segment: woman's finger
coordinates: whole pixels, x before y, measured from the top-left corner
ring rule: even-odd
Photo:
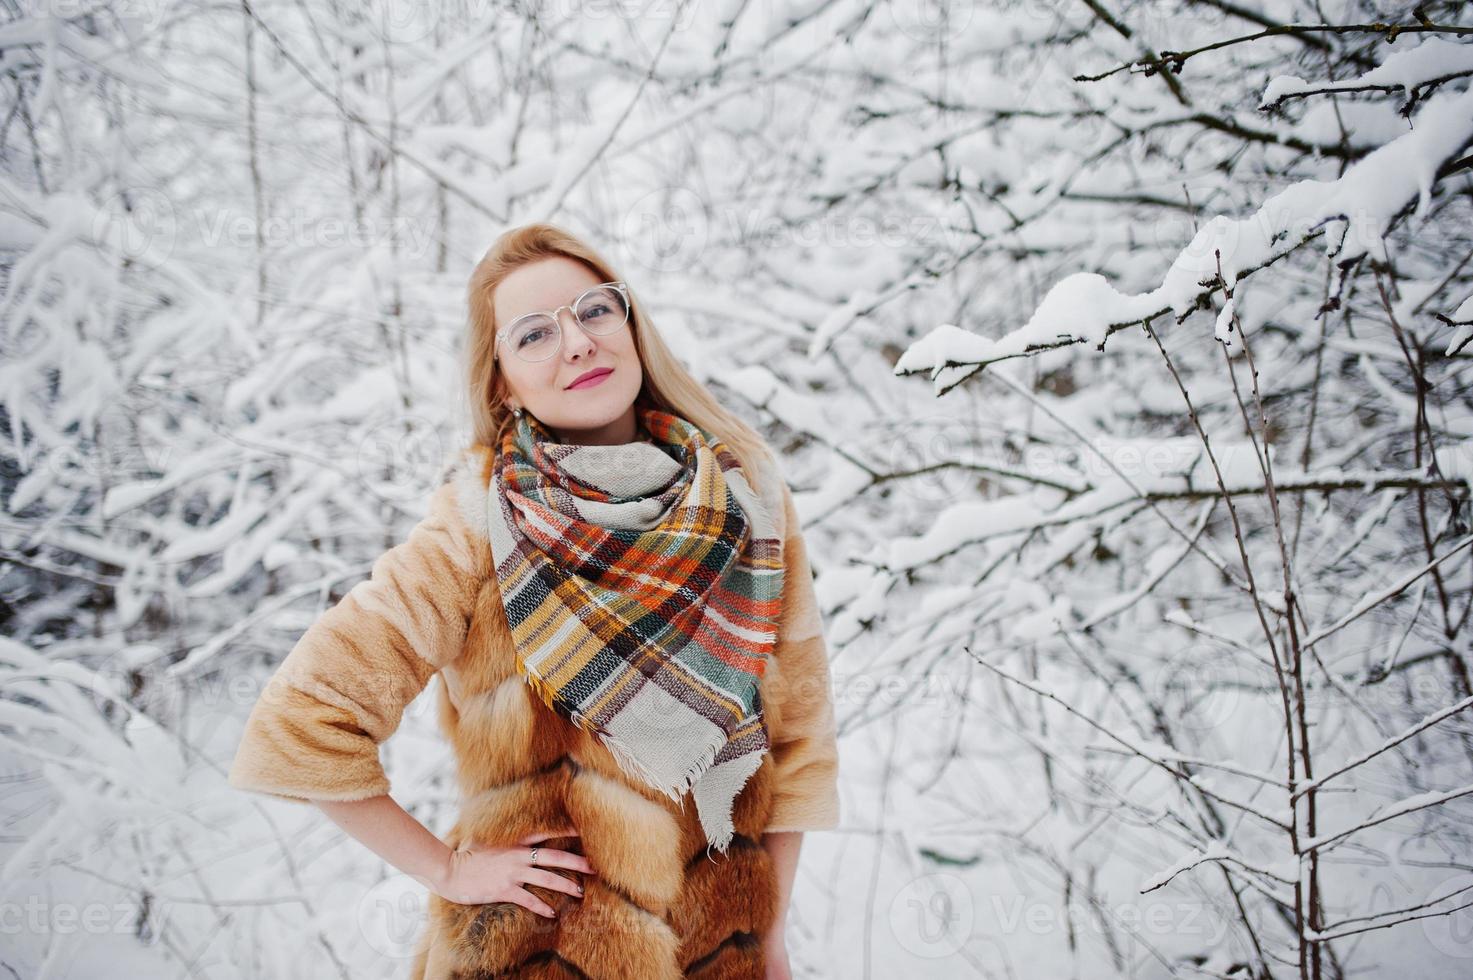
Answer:
[[[555,919],[556,914],[554,909],[525,888],[518,887],[513,889],[509,900],[528,909],[536,914]]]
[[[554,871],[529,867],[524,872],[523,882],[527,884],[534,884],[554,890],[561,891],[576,897],[582,897],[583,891],[579,883]]]
[[[560,849],[551,848],[538,850],[536,867],[555,867],[584,872],[592,874],[596,872],[588,858],[583,855]]]

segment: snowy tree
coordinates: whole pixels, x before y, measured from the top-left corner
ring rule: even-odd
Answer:
[[[0,255],[0,622],[0,774],[7,830],[0,840],[1,963],[17,976],[399,976],[423,908],[419,895],[311,809],[243,799],[222,778],[247,710],[294,639],[403,536],[466,436],[460,358],[468,270],[501,229],[544,219],[583,233],[618,261],[663,333],[718,395],[768,433],[797,492],[830,638],[842,735],[844,827],[806,840],[791,920],[798,975],[1461,977],[1473,955],[1473,740],[1469,642],[1473,315],[1473,10],[1461,3],[1145,0],[1021,2],[313,3],[21,2],[0,26],[4,109]],[[455,816],[450,764],[431,717],[432,686],[384,751],[403,803],[435,830]]]

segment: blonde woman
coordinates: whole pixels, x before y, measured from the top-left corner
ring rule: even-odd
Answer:
[[[428,515],[294,645],[249,717],[229,778],[239,788],[317,804],[342,829],[430,890],[430,913],[410,974],[421,980],[498,976],[787,978],[785,921],[803,833],[838,825],[837,752],[826,650],[803,539],[790,493],[762,437],[725,409],[671,354],[629,285],[593,249],[561,229],[540,223],[508,231],[483,257],[470,279],[467,357],[473,440],[431,501]],[[390,797],[377,747],[396,730],[405,706],[438,674],[441,725],[455,754],[461,797],[459,818],[442,842]]]

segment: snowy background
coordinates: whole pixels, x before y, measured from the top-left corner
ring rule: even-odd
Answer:
[[[466,434],[459,375],[466,277],[496,233],[529,220],[565,224],[606,251],[696,373],[779,448],[804,520],[830,640],[841,734],[843,827],[807,836],[788,928],[797,977],[1466,977],[1473,969],[1473,658],[1468,626],[1473,555],[1473,5],[1455,2],[705,0],[553,2],[9,0],[0,20],[0,977],[393,978],[405,973],[424,894],[309,807],[238,794],[223,779],[247,711],[294,639],[409,530]],[[398,800],[439,833],[456,815],[450,759],[433,720],[434,683],[382,749]]]

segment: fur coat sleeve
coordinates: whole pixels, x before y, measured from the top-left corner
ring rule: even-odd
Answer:
[[[490,567],[489,543],[474,541],[458,508],[453,483],[444,483],[433,494],[427,516],[412,529],[406,540],[385,552],[373,564],[369,578],[357,584],[302,635],[274,673],[249,714],[228,777],[229,785],[286,799],[351,801],[388,793],[390,785],[380,762],[378,746],[398,728],[404,708],[424,689],[433,675],[461,653],[476,596]]]
[[[351,801],[388,793],[391,785],[380,762],[379,747],[398,727],[404,710],[436,673],[460,656],[479,592],[491,574],[491,547],[458,501],[455,480],[435,490],[427,516],[412,529],[406,540],[376,559],[369,578],[355,586],[304,633],[275,672],[249,714],[227,779],[232,787],[295,801]],[[808,558],[790,491],[778,476],[783,510],[785,580],[778,639],[762,687],[774,766],[775,799],[770,831],[830,829],[838,825],[838,755],[827,651]]]
[[[779,479],[784,510],[784,588],[777,643],[764,680],[764,705],[775,768],[774,805],[768,832],[834,829],[839,822],[837,737],[827,648],[804,538],[791,494],[785,482]]]

